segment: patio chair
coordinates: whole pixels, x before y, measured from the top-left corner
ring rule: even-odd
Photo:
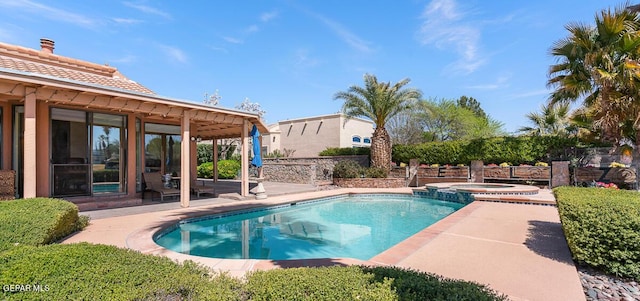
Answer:
[[[200,194],[210,194],[214,196],[215,198],[215,190],[213,186],[207,186],[203,180],[199,180],[193,179],[191,182],[191,191],[198,197],[200,197]]]
[[[155,172],[151,173],[143,173],[144,180],[148,190],[158,192],[160,195],[161,201],[164,201],[164,196],[180,196],[180,190],[173,188],[167,188],[162,180],[162,174]],[[152,199],[153,201],[153,194]]]

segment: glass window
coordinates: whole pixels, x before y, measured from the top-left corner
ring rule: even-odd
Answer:
[[[179,174],[181,166],[181,126],[145,123],[145,172],[160,172],[164,174]]]
[[[352,142],[359,143],[361,142],[361,138],[358,136],[353,136],[352,138]]]
[[[370,138],[366,137],[363,139],[363,142],[366,144],[370,144],[371,142]]]

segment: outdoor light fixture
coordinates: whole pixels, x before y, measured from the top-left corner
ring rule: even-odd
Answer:
[[[196,142],[201,142],[202,140],[203,139],[199,136],[192,136],[191,139],[191,141]]]

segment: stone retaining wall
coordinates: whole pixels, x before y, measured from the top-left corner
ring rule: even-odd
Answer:
[[[317,172],[316,171],[317,167],[316,164],[308,163],[274,163],[272,162],[267,164],[263,164],[263,176],[267,181],[276,182],[307,184],[316,185],[317,181],[316,176]]]
[[[333,183],[338,186],[345,188],[397,188],[406,187],[406,183],[405,179],[397,178],[334,178]]]
[[[332,175],[334,166],[338,162],[348,160],[356,161],[362,166],[369,167],[369,156],[362,155],[356,156],[332,156],[312,157],[290,158],[263,158],[263,174],[266,180],[276,182],[298,183],[311,184],[315,185],[319,181],[330,181],[333,179]],[[311,165],[315,166],[313,171],[308,170],[303,172],[301,165]],[[301,175],[301,179],[294,179],[297,173]],[[310,172],[312,173],[309,175],[305,173]]]

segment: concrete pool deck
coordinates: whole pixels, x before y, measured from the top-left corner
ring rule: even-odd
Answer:
[[[114,209],[80,213],[95,217],[85,230],[66,239],[63,243],[85,242],[106,244],[129,248],[146,253],[166,256],[178,260],[190,259],[218,270],[227,271],[232,275],[241,276],[251,270],[298,266],[362,264],[393,265],[481,283],[509,296],[513,300],[585,300],[577,271],[572,261],[561,227],[556,207],[546,206],[476,201],[366,262],[350,259],[326,259],[291,261],[214,259],[186,255],[161,248],[153,242],[152,237],[155,232],[181,219],[220,212],[272,205],[349,193],[412,193],[412,188],[392,189],[342,189],[294,193],[271,196],[265,200],[249,200],[237,201],[219,198],[206,199],[192,202],[195,207],[181,208],[177,203]],[[535,197],[552,201],[554,196],[547,190],[542,190]]]

